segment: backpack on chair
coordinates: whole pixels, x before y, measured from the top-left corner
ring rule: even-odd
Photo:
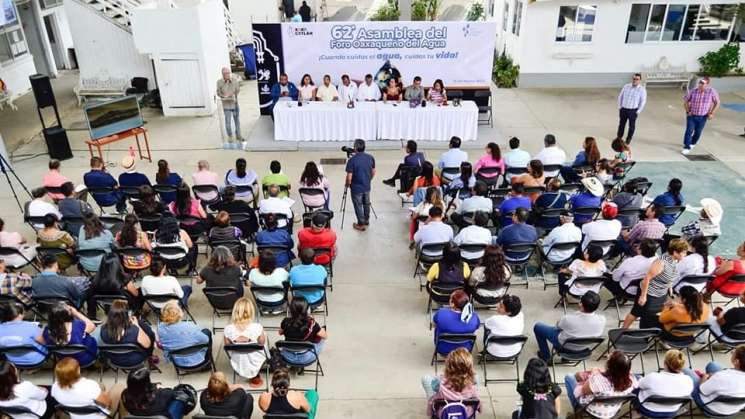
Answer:
[[[448,401],[443,407],[440,411],[438,418],[441,419],[470,419],[466,406],[460,401]]]

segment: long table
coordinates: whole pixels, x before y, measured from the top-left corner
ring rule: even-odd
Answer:
[[[451,105],[443,106],[410,107],[408,102],[356,102],[355,108],[349,109],[341,102],[310,102],[298,107],[296,102],[278,102],[274,108],[274,120],[275,140],[295,141],[349,141],[359,138],[369,141],[378,139],[407,140],[447,141],[453,136],[457,136],[466,141],[477,140],[478,122],[478,108],[474,102],[464,101],[457,107]]]

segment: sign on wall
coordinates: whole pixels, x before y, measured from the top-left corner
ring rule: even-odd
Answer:
[[[422,77],[424,85],[429,86],[437,79],[441,79],[446,87],[486,86],[490,84],[496,36],[496,28],[494,22],[324,22],[311,23],[255,24],[253,28],[255,45],[257,50],[257,67],[262,114],[269,114],[271,106],[268,90],[282,72],[287,73],[291,81],[298,84],[304,74],[310,74],[316,85],[322,83],[323,75],[330,74],[333,83],[338,84],[342,74],[348,74],[354,81],[361,82],[366,74],[372,74],[379,83],[391,74],[400,75],[404,84],[410,85],[414,76]],[[266,50],[271,50],[276,58],[274,64],[262,66],[259,60],[269,61]],[[272,83],[267,87],[262,86],[262,70],[272,72],[263,74]],[[281,35],[281,39],[277,41],[277,30]],[[260,46],[264,52],[260,55]]]
[[[0,26],[17,22],[17,17],[15,11],[14,4],[14,0],[0,0]]]

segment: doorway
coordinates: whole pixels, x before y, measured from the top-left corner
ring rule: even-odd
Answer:
[[[57,69],[59,70],[64,69],[65,58],[62,51],[59,43],[58,28],[53,14],[49,14],[43,17],[44,23],[51,49]]]

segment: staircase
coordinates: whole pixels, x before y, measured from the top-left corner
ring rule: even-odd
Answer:
[[[143,4],[140,0],[73,0],[96,11],[117,26],[126,31],[131,33],[131,11]]]
[[[223,10],[225,18],[225,27],[227,38],[228,47],[230,51],[234,51],[237,46],[243,44],[238,34],[238,32],[235,26],[235,23],[230,12],[223,2]]]

